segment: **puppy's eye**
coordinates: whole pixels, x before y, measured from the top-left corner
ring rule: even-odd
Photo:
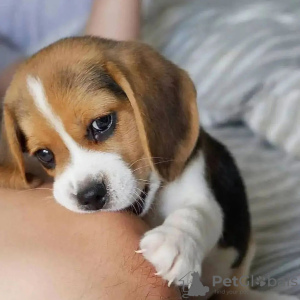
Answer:
[[[55,159],[54,155],[52,151],[48,149],[41,149],[37,151],[36,151],[34,155],[36,156],[43,165],[45,168],[50,169],[54,169],[55,165]]]
[[[107,139],[113,132],[115,128],[116,122],[116,115],[117,114],[114,113],[110,114],[94,120],[88,129],[88,134],[89,138],[91,138],[96,141],[103,141]]]
[[[111,115],[107,115],[107,116],[102,117],[93,121],[92,125],[93,129],[98,131],[103,132],[109,129],[112,123],[112,117]]]

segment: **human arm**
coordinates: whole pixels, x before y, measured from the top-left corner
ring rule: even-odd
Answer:
[[[133,40],[138,38],[140,33],[140,20],[141,0],[96,0],[93,5],[91,14],[88,22],[86,28],[85,33],[88,35],[93,35],[106,38],[110,38],[118,40]]]
[[[137,217],[124,213],[111,213],[77,214],[69,211],[55,203],[49,190],[45,189],[18,191],[0,189],[0,224],[1,228],[0,241],[0,290],[2,299],[27,300],[51,300],[56,299],[71,300],[78,299],[82,300],[139,299],[155,300],[170,299],[174,300],[181,299],[177,289],[168,287],[159,277],[155,276],[153,267],[143,259],[141,255],[135,254],[141,236],[147,229],[146,224]]]

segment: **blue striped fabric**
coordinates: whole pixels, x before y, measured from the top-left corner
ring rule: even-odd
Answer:
[[[226,0],[178,1],[172,2],[167,0],[161,2],[160,6],[156,3],[146,16],[145,36],[147,41],[184,68],[188,70],[197,85],[199,105],[203,124],[210,126],[236,120],[245,120],[250,128],[293,155],[300,157],[300,133],[298,129],[298,121],[300,114],[300,0],[294,0],[255,0],[250,2],[243,0]]]

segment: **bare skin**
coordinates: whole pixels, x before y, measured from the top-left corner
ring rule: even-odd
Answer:
[[[138,38],[140,34],[140,20],[141,0],[98,0],[94,2],[94,3],[89,21],[88,22],[85,33],[88,35],[92,35],[115,39],[118,40],[134,40]]]
[[[141,235],[147,230],[147,225],[140,219],[127,213],[109,213],[77,214],[67,210],[59,205],[53,200],[49,189],[42,187],[42,189],[24,191],[0,190],[0,227],[2,228],[0,236],[0,284],[1,298],[9,300],[51,300],[55,299],[72,300],[76,299],[85,300],[140,299],[154,300],[170,299],[174,300],[181,299],[179,291],[175,288],[168,288],[165,282],[158,277],[154,275],[155,269],[136,252]]]

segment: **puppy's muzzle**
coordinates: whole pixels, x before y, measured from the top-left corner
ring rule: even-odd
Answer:
[[[94,183],[82,189],[77,195],[77,199],[80,204],[84,210],[91,211],[99,210],[102,209],[106,202],[108,197],[107,196],[107,190],[105,185],[102,181],[102,183]]]

